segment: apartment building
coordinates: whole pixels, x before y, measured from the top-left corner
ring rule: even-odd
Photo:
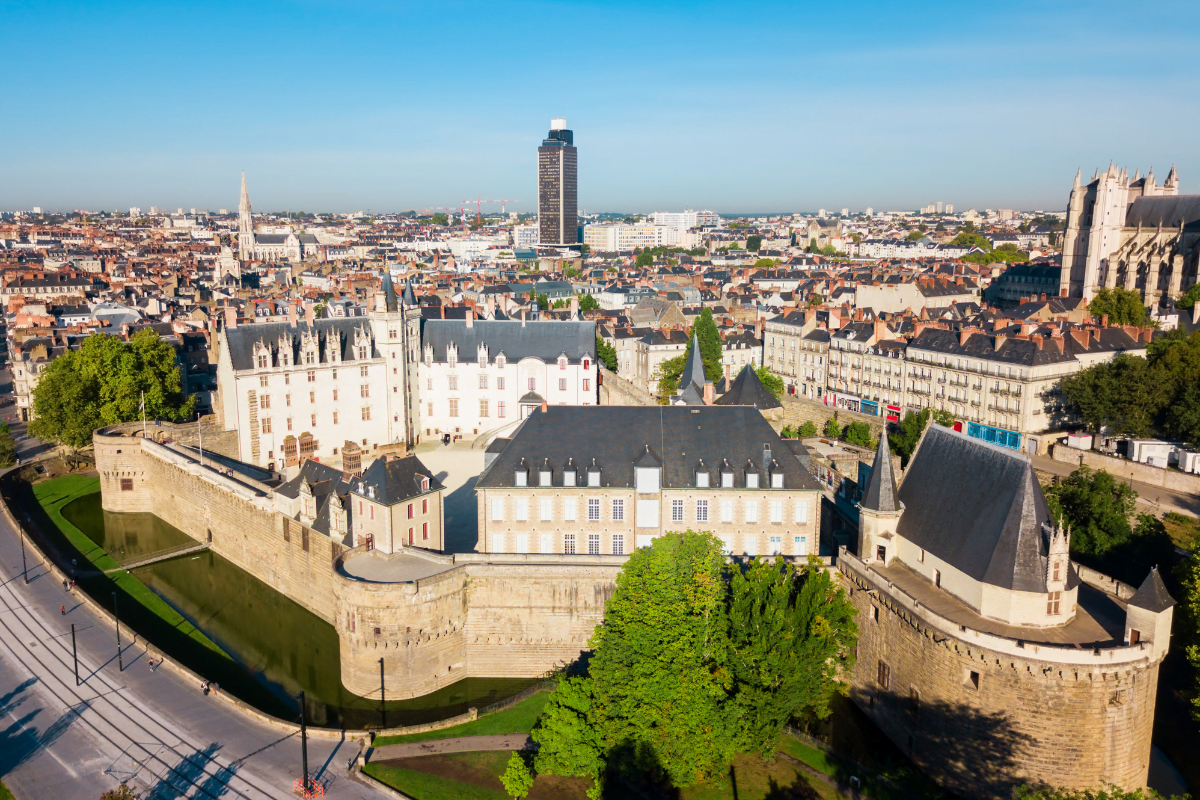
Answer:
[[[476,485],[481,552],[624,555],[668,531],[707,530],[720,538],[727,553],[738,555],[784,555],[798,558],[819,552],[820,488],[793,451],[754,407],[712,406],[552,407],[534,411],[480,476]]]
[[[878,321],[872,322],[852,322],[830,333],[828,364],[824,400],[825,404],[854,411],[862,411],[862,392],[865,378],[864,362],[868,350],[878,341],[886,339],[889,333],[885,323]]]
[[[816,327],[816,313],[812,311],[792,311],[765,321],[762,340],[763,346],[763,364],[783,379],[787,394],[816,399],[823,396],[825,389],[825,373],[829,347],[829,333]]]

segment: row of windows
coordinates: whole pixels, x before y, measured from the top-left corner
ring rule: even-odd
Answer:
[[[447,379],[448,384],[447,388],[451,391],[459,391],[459,385],[458,376],[450,375]],[[487,374],[480,374],[478,378],[478,389],[489,389],[489,382]],[[563,392],[568,391],[568,378],[560,378],[557,382],[558,390]],[[500,391],[506,390],[506,378],[497,376],[495,388]],[[537,392],[537,379],[530,376],[527,380],[527,387],[529,391]],[[582,381],[582,391],[590,391],[590,379],[585,377]],[[433,377],[427,377],[427,390],[433,391]]]
[[[687,503],[684,499],[670,500],[670,522],[684,522],[688,521],[734,523],[735,505],[733,500],[723,500],[712,503],[717,507],[710,509],[710,500],[693,500],[689,521]],[[583,512],[585,521],[594,522],[602,521],[602,500],[598,498],[584,498]],[[624,498],[614,498],[608,503],[609,512],[608,521],[625,522],[629,511]],[[516,522],[530,522],[528,498],[511,498],[512,520]],[[769,523],[783,524],[787,505],[785,500],[771,500],[766,503]],[[554,511],[555,498],[537,498],[538,521],[549,522],[555,520]],[[759,523],[759,501],[747,500],[742,503],[742,522]],[[805,499],[792,502],[792,521],[799,524],[807,524],[809,503]],[[577,522],[577,509],[576,498],[561,498],[562,521]],[[491,498],[490,519],[494,522],[505,521],[505,498]],[[710,519],[711,512],[717,512],[717,519]]]
[[[265,388],[269,386],[270,376],[262,374],[259,378],[261,387]],[[306,373],[308,382],[315,382],[316,378],[316,371],[309,371]],[[360,377],[366,378],[369,374],[367,365],[360,367]],[[333,381],[338,379],[338,370],[334,368],[331,372]],[[284,380],[285,385],[290,385],[290,374],[284,373]]]
[[[497,553],[532,553],[531,546],[537,546],[536,552],[547,554],[556,553],[556,535],[549,533],[538,534],[535,541],[530,534],[521,533],[509,534],[492,534],[490,552]],[[564,533],[561,553],[569,555],[583,554],[594,555],[608,554],[624,555],[627,551],[625,534],[611,534],[608,553],[602,552],[602,536],[597,533],[580,534]],[[784,553],[784,536],[768,536],[765,552],[760,552],[760,536],[744,534],[741,549],[744,555],[779,555]],[[793,536],[791,543],[791,555],[802,555],[808,552],[807,536]],[[721,536],[723,554],[729,555],[733,553],[732,537]]]
[[[261,420],[261,430],[263,434],[268,434],[273,432],[273,423],[272,418],[266,417]],[[372,418],[370,406],[361,408],[361,417],[362,421],[370,421]],[[286,417],[286,430],[290,431],[293,430],[293,417]],[[313,413],[310,417],[310,423],[312,427],[318,426],[318,415]],[[336,425],[339,424],[339,412],[335,410],[332,414],[332,424]]]
[[[265,394],[258,397],[260,409],[267,409],[271,408],[272,396]],[[362,384],[360,387],[360,397],[365,398],[370,398],[370,388],[369,384]],[[309,404],[315,404],[316,400],[316,391],[309,391]],[[290,392],[285,395],[285,405],[289,407],[292,405],[292,396]],[[332,393],[332,400],[336,403],[339,399],[339,390],[333,388]]]

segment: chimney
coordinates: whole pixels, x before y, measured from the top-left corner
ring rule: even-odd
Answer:
[[[1006,335],[1001,334],[997,334],[994,338],[994,350],[998,352],[1003,344],[1007,339]]]
[[[755,328],[755,338],[761,341],[763,338],[764,320],[760,318],[756,321]]]
[[[1040,301],[1042,302],[1046,302],[1047,300],[1047,294],[1043,292],[1043,293],[1040,294]]]
[[[1055,345],[1059,353],[1065,352],[1065,344],[1064,339],[1061,333],[1056,332],[1050,335],[1051,343]]]
[[[886,323],[880,319],[876,319],[874,323],[874,336],[877,343],[879,342],[886,341],[888,330]]]
[[[1034,343],[1038,350],[1042,350],[1044,346],[1044,337],[1040,334],[1030,334],[1030,340]]]
[[[473,328],[474,316],[474,308],[468,308],[466,315],[466,328],[470,329]]]
[[[225,324],[227,329],[232,329],[237,327],[237,309],[233,306],[225,306]]]
[[[1101,319],[1100,323],[1102,327],[1108,327],[1109,323],[1109,316],[1107,313],[1101,315]]]
[[[314,304],[310,301],[304,303],[305,320],[311,327],[315,322],[315,309]]]
[[[713,405],[715,398],[715,388],[713,382],[707,380],[704,385],[703,394],[703,400],[706,405]]]
[[[579,300],[578,295],[573,295],[570,302],[570,315],[571,319],[575,319],[579,313]]]
[[[288,312],[287,317],[289,326],[293,327],[297,325],[297,308],[295,303],[289,300],[288,305]]]
[[[1061,289],[1060,290],[1060,296],[1064,298],[1068,297],[1068,290],[1067,288],[1063,288]]]
[[[444,320],[445,318],[445,304],[443,303],[439,305],[440,318]]]
[[[978,332],[976,328],[969,326],[964,326],[960,331],[960,345],[965,345],[972,334]]]
[[[525,309],[522,309],[521,314],[521,325],[523,328],[526,327],[526,313]]]
[[[547,413],[548,409],[548,405],[547,401],[543,400],[541,404],[541,409],[542,413]]]
[[[1087,329],[1082,329],[1076,328],[1069,331],[1070,334],[1083,348],[1088,349],[1090,346],[1091,331]]]
[[[730,383],[731,364],[724,364],[725,380],[727,389]]]
[[[1152,341],[1153,328],[1146,326],[1141,329],[1140,335],[1137,340],[1144,343],[1148,343]]]

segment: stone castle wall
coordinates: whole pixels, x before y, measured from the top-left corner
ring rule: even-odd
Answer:
[[[807,398],[785,396],[781,399],[782,413],[770,419],[773,426],[778,430],[785,426],[799,427],[809,420],[816,425],[818,433],[822,433],[826,422],[834,417],[842,427],[851,422],[865,422],[870,426],[872,438],[877,438],[884,429],[885,419],[881,417],[863,414],[845,409],[831,407]]]
[[[860,635],[850,696],[906,754],[944,786],[965,797],[1009,798],[1013,787],[1022,783],[1084,789],[1114,784],[1129,789],[1146,786],[1159,661],[1128,646],[1105,650],[1028,647],[1028,658],[1013,654],[1024,649],[1015,645],[996,650],[978,643],[972,630],[953,635],[932,626],[881,587],[864,583],[841,561],[840,565],[856,609]]]
[[[647,406],[656,404],[655,399],[648,393],[638,388],[634,384],[603,367],[599,367],[600,384],[599,391],[599,404],[605,406],[627,406],[634,405]]]

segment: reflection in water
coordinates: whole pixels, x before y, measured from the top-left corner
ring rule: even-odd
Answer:
[[[254,678],[257,686],[293,708],[295,695],[305,690],[310,723],[321,726],[360,728],[380,725],[379,702],[358,697],[345,690],[340,681],[339,642],[334,627],[210,550],[142,567],[133,572],[139,579],[221,647]],[[151,514],[118,514],[102,510],[98,493],[80,498],[61,509],[64,516],[93,540],[121,560],[191,541],[189,537]],[[387,703],[387,725],[397,726],[438,720],[509,697],[532,683],[528,680],[467,678],[427,696]]]

